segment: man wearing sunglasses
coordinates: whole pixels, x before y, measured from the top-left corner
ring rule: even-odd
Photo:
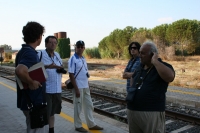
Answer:
[[[103,128],[98,126],[97,125],[94,121],[93,114],[93,109],[94,109],[90,93],[89,85],[88,81],[89,75],[88,70],[87,63],[85,59],[82,55],[85,49],[85,43],[82,41],[80,40],[76,42],[75,49],[75,54],[72,56],[70,58],[68,62],[68,70],[69,76],[74,88],[73,89],[73,94],[74,114],[74,122],[75,130],[81,132],[87,132],[87,130],[82,127],[82,123],[80,117],[81,111],[83,106],[84,113],[87,125],[90,131],[91,130],[103,130]]]
[[[140,44],[137,42],[133,42],[129,44],[128,50],[131,58],[128,63],[123,73],[122,77],[125,79],[127,79],[127,83],[126,86],[127,94],[130,90],[130,80],[133,74],[133,73],[137,66],[139,66],[140,62],[139,55]]]

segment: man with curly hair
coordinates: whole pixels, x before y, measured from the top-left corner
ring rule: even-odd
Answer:
[[[28,22],[23,28],[22,32],[24,37],[23,38],[23,39],[26,44],[22,44],[22,47],[18,53],[16,57],[15,64],[16,62],[15,67],[16,67],[15,72],[19,79],[28,85],[28,89],[20,89],[18,83],[17,86],[17,107],[21,109],[23,112],[26,118],[27,129],[27,133],[44,133],[48,132],[48,126],[46,125],[42,126],[44,127],[32,129],[30,125],[30,117],[29,112],[30,112],[27,106],[29,99],[33,104],[33,106],[42,105],[40,104],[46,103],[45,98],[45,94],[46,86],[45,82],[43,83],[39,83],[38,81],[31,79],[31,78],[28,73],[28,69],[32,66],[39,62],[39,58],[37,54],[36,47],[40,45],[45,28],[40,24],[36,22]]]

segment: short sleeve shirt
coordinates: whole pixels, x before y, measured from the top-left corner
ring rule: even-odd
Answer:
[[[73,56],[72,55],[68,61],[68,72],[70,73],[75,75],[73,76],[78,76],[75,78],[78,89],[89,88],[88,82],[88,78],[87,76],[88,70],[86,61],[84,57],[80,57],[75,53]],[[82,70],[81,68],[82,66]],[[80,72],[78,71],[80,70]],[[79,75],[78,73],[79,72]]]
[[[168,86],[169,83],[164,81],[160,76],[154,66],[145,70],[144,68],[143,70],[143,66],[139,66],[133,75],[133,88],[136,88],[136,91],[133,102],[128,102],[127,104],[127,108],[131,110],[142,111],[164,111],[165,109],[166,94]],[[162,62],[162,60],[160,58],[159,61],[174,71],[173,67],[169,64],[165,62]],[[140,86],[137,86],[137,82],[138,84],[139,82],[140,77],[143,77],[144,79]]]
[[[46,69],[46,71],[48,75],[48,77],[46,81],[46,93],[52,93],[50,94],[57,93],[61,93],[61,84],[62,74],[56,72],[56,68],[52,69]],[[53,63],[57,65],[57,66],[61,66],[62,64],[62,59],[61,59],[59,54],[56,52],[54,52],[54,56],[52,57],[51,57],[47,54],[46,50],[45,50],[38,52],[39,59],[41,56],[41,62],[45,63],[43,64],[45,65],[49,65]]]
[[[35,105],[38,105],[47,101],[45,101],[44,93],[45,95],[46,84],[44,83],[42,83],[42,87],[39,88],[35,90],[26,89],[21,90],[17,83],[17,107],[21,109],[22,110],[28,110],[27,105],[27,98],[26,93],[30,98],[31,102]],[[15,60],[16,66],[19,64],[25,65],[28,69],[29,68],[39,62],[39,59],[37,55],[37,51],[29,45],[27,44],[23,44],[22,47],[18,53]]]

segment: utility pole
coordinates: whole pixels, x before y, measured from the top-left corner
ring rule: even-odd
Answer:
[[[1,62],[1,67],[2,65],[3,57],[2,56],[2,52],[1,54],[0,60]]]
[[[4,59],[3,60],[2,53],[4,52],[4,48],[2,46],[0,49],[1,56],[0,57],[1,65],[2,67],[2,63]]]

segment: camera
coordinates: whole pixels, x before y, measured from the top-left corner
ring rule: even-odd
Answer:
[[[58,73],[66,74],[67,72],[64,68],[60,68],[55,71]]]
[[[89,73],[86,73],[86,75],[89,79],[90,76]]]

